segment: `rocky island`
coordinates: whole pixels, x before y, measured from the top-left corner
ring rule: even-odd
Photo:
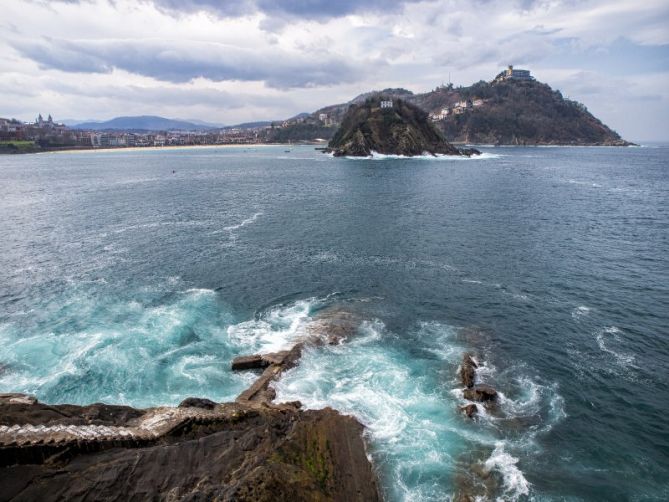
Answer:
[[[136,408],[96,403],[86,406],[44,404],[25,394],[0,394],[0,500],[148,500],[303,501],[375,501],[381,498],[375,474],[366,454],[362,436],[363,426],[355,419],[328,408],[320,410],[301,410],[300,402],[274,403],[275,394],[270,384],[286,370],[297,364],[304,346],[328,343],[340,343],[355,333],[357,319],[346,311],[326,312],[313,322],[304,338],[289,350],[268,354],[239,357],[232,362],[232,370],[263,370],[258,379],[232,403],[216,403],[207,399],[187,398],[177,407]]]
[[[376,95],[367,98],[363,103],[351,105],[342,120],[341,125],[328,145],[328,150],[336,156],[368,157],[374,153],[389,155],[416,156],[428,154],[459,155],[469,156],[481,153],[474,149],[459,149],[448,143],[428,119],[428,114],[416,106],[397,98],[394,99]]]

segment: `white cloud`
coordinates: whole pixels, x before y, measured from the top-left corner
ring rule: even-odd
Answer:
[[[119,114],[149,113],[230,123],[268,118],[280,118],[345,100],[369,89],[400,86],[423,92],[448,79],[449,73],[456,85],[490,78],[508,63],[528,66],[542,80],[581,101],[624,136],[643,139],[668,128],[669,6],[665,0],[646,0],[643,5],[631,0],[516,0],[444,0],[386,3],[379,0],[334,2],[321,0],[268,2],[253,0],[225,4],[211,0],[161,1],[101,0],[56,2],[5,0],[0,28],[0,114],[29,119],[38,111],[51,112],[60,117],[105,118]],[[637,47],[634,58],[658,58],[658,50],[664,55],[650,71],[624,75],[598,66],[597,50],[606,51],[621,39]],[[630,56],[621,53],[619,66],[627,66]]]

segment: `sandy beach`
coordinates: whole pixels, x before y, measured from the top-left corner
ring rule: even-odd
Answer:
[[[264,143],[262,144],[232,144],[210,145],[185,145],[163,146],[139,147],[98,148],[84,149],[71,149],[39,152],[35,152],[40,155],[46,154],[99,153],[124,152],[158,151],[171,150],[213,149],[230,148],[245,148],[284,147],[295,146],[276,143]],[[322,143],[312,143],[318,145]]]

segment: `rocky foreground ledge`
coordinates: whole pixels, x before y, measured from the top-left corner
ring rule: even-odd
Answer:
[[[148,500],[305,501],[380,501],[377,479],[366,454],[362,437],[363,427],[356,419],[328,408],[321,410],[301,410],[300,402],[276,404],[270,383],[298,362],[303,347],[310,344],[339,343],[354,331],[353,315],[336,312],[322,315],[292,349],[274,354],[256,355],[235,359],[234,369],[265,368],[258,380],[232,403],[215,403],[206,399],[188,398],[177,407],[162,407],[146,409],[100,404],[86,406],[41,404],[33,397],[22,394],[0,394],[0,500]]]

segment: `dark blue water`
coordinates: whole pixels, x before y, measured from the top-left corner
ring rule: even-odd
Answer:
[[[490,148],[482,159],[333,159],[306,147],[231,148],[0,156],[0,391],[34,392],[42,401],[84,403],[98,400],[142,406],[177,403],[190,394],[229,401],[253,379],[253,375],[231,374],[228,364],[234,355],[278,347],[294,338],[317,311],[334,306],[356,311],[364,320],[358,337],[340,346],[309,350],[300,365],[276,386],[280,399],[298,399],[310,407],[330,405],[357,416],[368,428],[369,448],[389,500],[443,500],[465,488],[490,498],[553,500],[665,500],[669,498],[669,148]],[[456,373],[461,354],[468,349],[476,351],[487,361],[479,376],[500,390],[502,415],[484,413],[474,422],[457,412],[463,400]]]

